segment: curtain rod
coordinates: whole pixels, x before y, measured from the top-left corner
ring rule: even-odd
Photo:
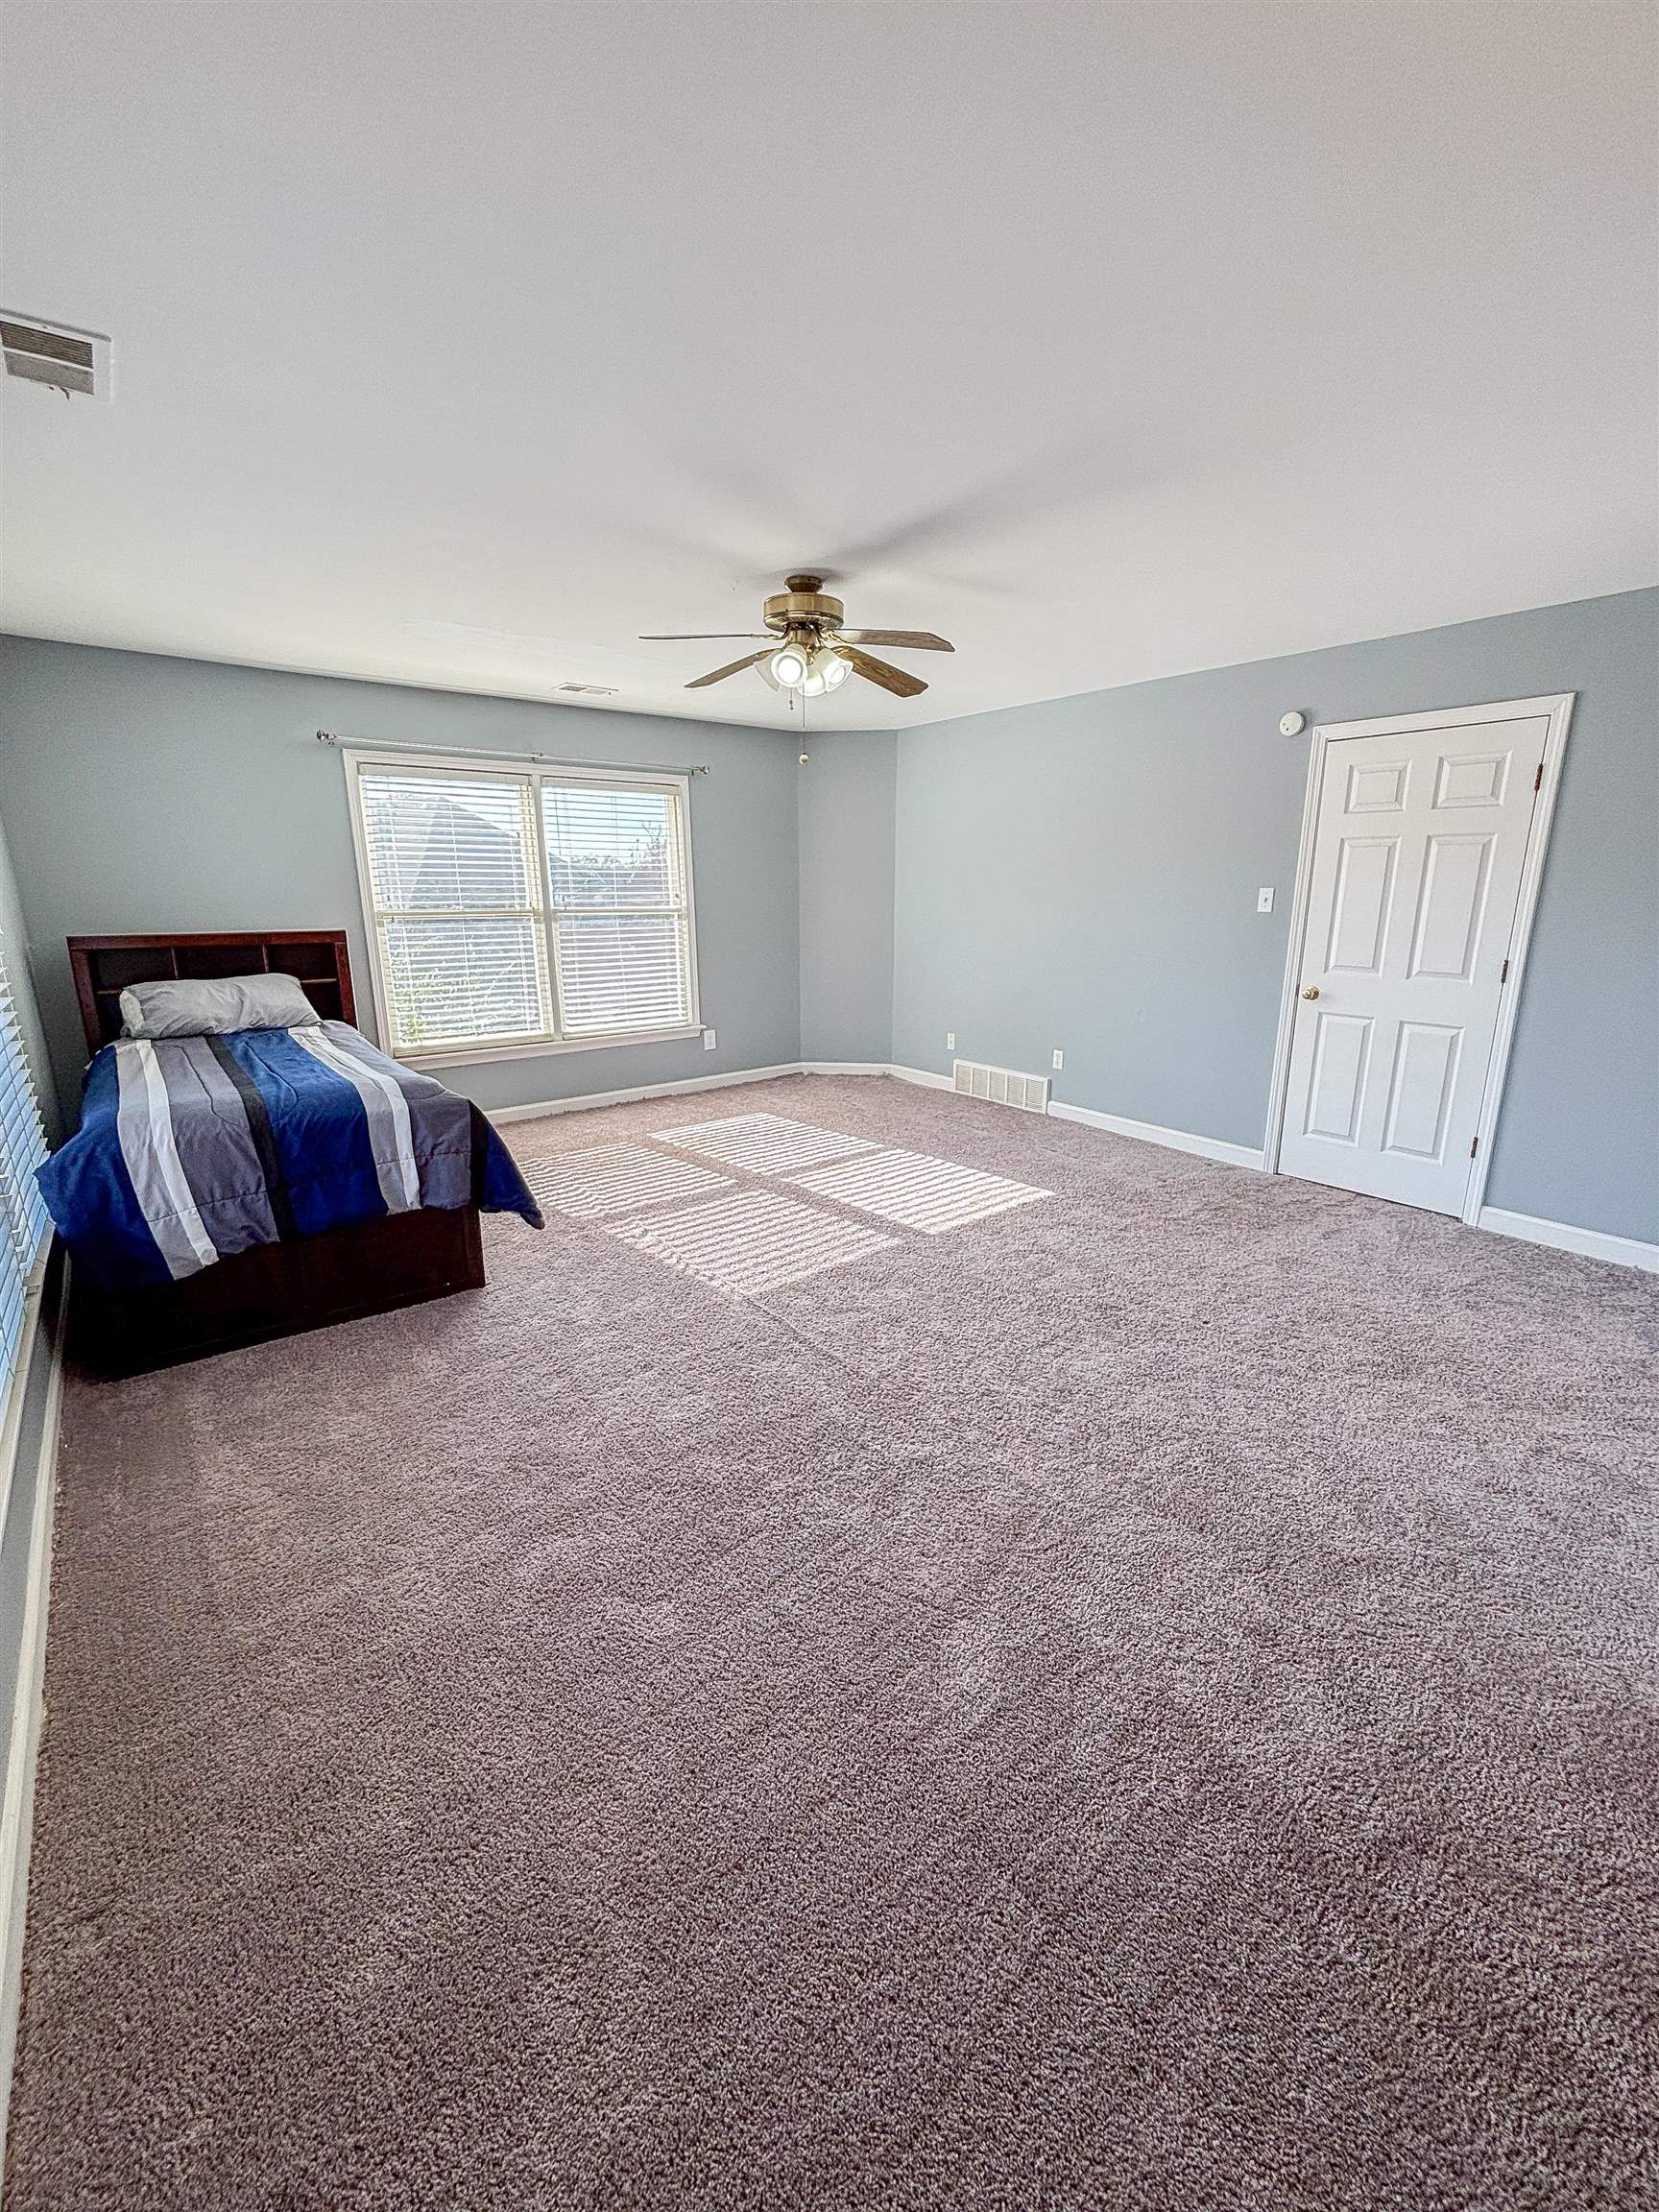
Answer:
[[[444,757],[469,757],[509,763],[550,762],[575,769],[612,770],[637,775],[706,776],[710,772],[707,763],[676,766],[580,759],[562,753],[531,752],[493,752],[477,749],[347,737],[320,728],[314,733],[317,742],[338,750],[421,754]]]

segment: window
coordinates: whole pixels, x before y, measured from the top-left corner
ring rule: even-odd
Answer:
[[[690,1033],[698,1026],[685,779],[500,768],[468,762],[357,756],[348,759],[379,1011],[389,1049],[407,1057],[483,1054]]]
[[[37,1099],[7,978],[4,952],[0,950],[0,1393],[11,1378],[18,1354],[28,1293],[47,1235],[47,1215],[36,1180],[36,1170],[47,1155]]]

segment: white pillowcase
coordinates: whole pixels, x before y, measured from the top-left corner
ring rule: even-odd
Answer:
[[[296,977],[285,974],[262,973],[248,975],[207,979],[164,979],[129,985],[119,996],[125,1038],[157,1039],[227,1033],[244,1029],[291,1028],[317,1024],[321,1019]]]

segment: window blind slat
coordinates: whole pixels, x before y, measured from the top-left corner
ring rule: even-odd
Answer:
[[[543,1039],[552,1033],[552,1014],[529,787],[526,779],[364,768],[360,773],[361,816],[381,972],[395,1051]]]
[[[568,1035],[585,1035],[683,1026],[688,1020],[686,996],[685,927],[683,918],[562,917],[557,922],[564,1024]]]
[[[36,1181],[36,1171],[48,1153],[38,1103],[12,998],[4,948],[0,946],[0,1393],[11,1384],[20,1347],[28,1281],[48,1228],[48,1216]]]
[[[560,909],[677,906],[683,903],[675,820],[676,795],[668,791],[622,790],[543,782],[542,814],[553,904]]]
[[[525,1040],[547,1033],[546,990],[539,930],[532,917],[477,918],[395,918],[382,924],[383,963],[399,1046],[436,1048],[452,1042]]]
[[[523,784],[516,780],[364,773],[363,810],[375,906],[391,910],[527,908],[537,903]]]

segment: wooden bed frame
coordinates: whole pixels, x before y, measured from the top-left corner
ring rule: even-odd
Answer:
[[[254,1247],[175,1283],[115,1292],[78,1275],[72,1285],[70,1346],[80,1362],[103,1374],[130,1374],[417,1303],[486,1283],[477,1202],[462,1209],[421,1209],[280,1244]],[[66,945],[89,1050],[93,1053],[121,1034],[120,991],[132,983],[166,978],[210,978],[266,971],[295,974],[322,1018],[355,1022],[355,1003],[344,931],[282,931],[73,937]],[[482,1123],[474,1113],[474,1202],[482,1167]]]

